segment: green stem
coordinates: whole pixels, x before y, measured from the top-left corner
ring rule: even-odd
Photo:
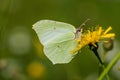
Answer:
[[[106,75],[106,80],[110,80],[110,78],[107,72],[106,74],[105,77]],[[105,70],[105,65],[102,65],[103,70]]]
[[[105,63],[105,59],[107,52],[108,51],[104,50],[104,55],[103,53],[102,59],[103,63]],[[110,78],[108,74],[106,74],[106,79],[109,80],[110,80]],[[105,70],[105,65],[101,66],[103,67],[103,70]]]
[[[105,69],[105,59],[107,52],[108,51],[104,51],[104,52],[101,59],[103,63],[104,64],[100,64],[99,67],[99,76]],[[106,73],[105,78],[106,80],[110,80],[108,73],[107,75]]]
[[[120,51],[113,59],[109,64],[104,70],[98,79],[99,80],[103,80],[104,77],[110,70],[114,65],[120,58]]]

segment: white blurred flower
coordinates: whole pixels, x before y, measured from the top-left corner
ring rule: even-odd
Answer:
[[[21,54],[27,53],[30,49],[31,47],[31,36],[28,30],[26,29],[28,28],[22,27],[17,27],[12,30],[10,32],[8,39],[8,45],[9,49],[12,53]]]

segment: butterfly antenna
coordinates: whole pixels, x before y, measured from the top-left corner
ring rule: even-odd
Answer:
[[[82,28],[90,19],[89,18],[83,22],[80,26],[80,27],[76,29],[75,36],[74,40],[75,39],[78,37],[80,31],[81,34],[82,32]]]
[[[89,18],[83,22],[80,26],[81,27],[77,28],[76,33],[80,32],[83,26],[85,26],[85,25],[90,19]]]

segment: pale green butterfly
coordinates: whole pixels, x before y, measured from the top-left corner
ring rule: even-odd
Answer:
[[[37,22],[33,25],[33,28],[37,34],[39,39],[42,44],[44,48],[44,50],[43,50],[46,56],[51,60],[53,64],[64,63],[69,63],[77,53],[78,52],[72,53],[72,49],[73,51],[77,46],[77,42],[75,40],[76,36],[77,38],[76,33],[77,35],[79,34],[78,38],[79,36],[80,38],[81,33],[78,29],[76,30],[74,26],[70,24],[56,21],[50,20],[41,20]]]

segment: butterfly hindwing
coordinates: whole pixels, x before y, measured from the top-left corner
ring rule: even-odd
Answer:
[[[53,63],[53,64],[60,63],[66,63],[70,62],[76,53],[73,53],[72,50],[74,50],[76,48],[77,44],[74,40],[67,40],[69,41],[60,42],[62,43],[53,44],[50,46],[46,46],[44,47],[44,51],[46,55]]]

